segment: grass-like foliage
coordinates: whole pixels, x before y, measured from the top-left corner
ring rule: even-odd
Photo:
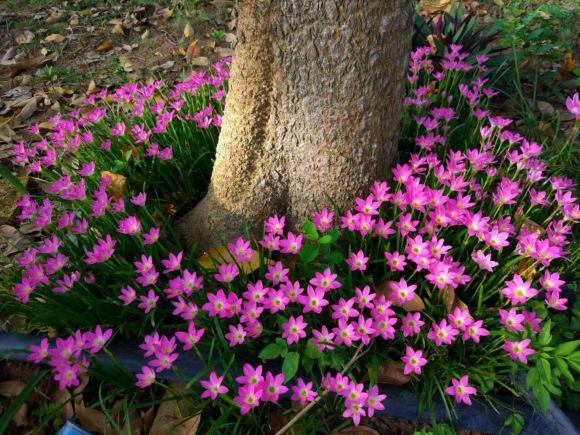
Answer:
[[[456,407],[487,400],[494,407],[510,407],[494,398],[497,391],[520,396],[516,378],[524,373],[541,406],[580,370],[578,340],[551,346],[554,314],[568,309],[563,271],[578,263],[578,247],[572,241],[572,226],[580,217],[571,179],[552,175],[542,157],[542,146],[513,131],[513,120],[490,114],[489,102],[494,93],[482,77],[487,57],[480,53],[471,63],[460,45],[449,45],[442,56],[433,56],[432,47],[419,48],[411,54],[402,130],[408,161],[394,166],[391,181],[375,181],[367,197],[357,198],[351,210],[317,210],[300,230],[286,228],[283,215],[267,218],[262,235],[244,235],[198,259],[181,244],[172,227],[172,209],[190,206],[206,189],[217,137],[227,72],[218,64],[214,76],[199,74],[169,90],[160,83],[124,86],[112,94],[100,93],[90,98],[91,110],[78,110],[32,130],[38,139],[16,147],[15,163],[25,166],[35,179],[34,190],[19,199],[19,219],[42,231],[40,243],[16,258],[14,273],[4,280],[11,293],[4,296],[3,308],[26,317],[30,325],[42,331],[52,327],[60,337],[31,349],[30,360],[49,363],[62,389],[75,386],[81,373],[91,369],[91,356],[115,340],[138,339],[148,362],[134,379],[111,375],[107,389],[124,398],[146,397],[151,388],[170,388],[158,380],[159,374],[172,369],[182,353],[194,351],[206,368],[193,379],[185,378],[195,413],[201,413],[201,428],[239,433],[263,430],[274,407],[307,433],[330,432],[390,405],[376,384],[395,377],[417,391],[424,408],[440,395],[452,417]],[[569,100],[570,111],[580,115],[578,98]],[[308,407],[296,422],[293,406]]]

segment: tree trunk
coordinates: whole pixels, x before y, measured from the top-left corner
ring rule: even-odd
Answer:
[[[238,42],[235,48],[231,70],[230,87],[209,190],[205,198],[177,226],[188,243],[196,242],[203,249],[215,244],[214,229],[228,240],[240,234],[246,224],[252,230],[258,228],[264,218],[274,213],[285,214],[290,227],[297,227],[317,208],[330,205],[329,196],[341,208],[350,208],[354,197],[364,193],[375,179],[384,179],[388,173],[397,137],[405,85],[404,74],[411,38],[412,1],[407,0],[241,0],[238,13]]]

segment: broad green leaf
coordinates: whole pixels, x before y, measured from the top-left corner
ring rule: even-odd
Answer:
[[[308,220],[304,223],[303,228],[303,232],[305,236],[305,238],[315,241],[319,239],[319,235],[314,224],[309,220]]]
[[[289,352],[284,359],[282,367],[282,371],[285,377],[286,382],[290,381],[296,374],[298,369],[300,357],[297,352]]]
[[[577,340],[573,341],[562,343],[556,348],[555,352],[557,355],[566,356],[574,352],[580,343],[580,340]]]
[[[274,359],[280,356],[280,352],[281,350],[277,343],[272,343],[263,348],[259,355],[259,358],[263,360],[269,360]]]
[[[310,245],[303,245],[302,248],[299,253],[299,256],[302,262],[305,264],[309,263],[315,260],[318,255],[320,249],[316,246]]]
[[[539,335],[539,344],[543,346],[544,346],[550,343],[552,339],[552,336],[550,331],[551,329],[551,322],[549,319],[543,326]]]

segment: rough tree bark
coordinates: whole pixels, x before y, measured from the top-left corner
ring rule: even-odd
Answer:
[[[196,242],[201,249],[214,244],[213,227],[227,240],[239,235],[245,223],[252,229],[257,228],[265,217],[274,213],[284,213],[290,226],[298,226],[314,209],[328,204],[327,194],[342,208],[350,208],[354,197],[366,191],[372,182],[387,175],[398,130],[404,90],[404,72],[411,39],[411,22],[412,2],[408,0],[241,0],[238,13],[238,41],[234,53],[223,125],[218,144],[214,168],[207,196],[177,224],[187,243]]]

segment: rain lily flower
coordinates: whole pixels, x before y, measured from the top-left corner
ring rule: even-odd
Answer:
[[[298,402],[303,406],[308,402],[312,402],[316,398],[317,394],[316,392],[312,390],[313,383],[311,382],[305,383],[302,378],[298,377],[297,385],[291,387],[293,393],[290,400]]]
[[[513,341],[505,340],[504,344],[502,348],[508,352],[510,359],[514,360],[518,360],[527,365],[527,357],[535,353],[535,350],[528,347],[531,341],[530,339],[525,339],[520,341]]]
[[[201,380],[199,383],[204,389],[200,396],[202,398],[208,398],[212,400],[216,400],[219,394],[226,394],[229,390],[226,386],[222,385],[223,380],[225,376],[217,376],[216,371],[211,371],[208,380]]]
[[[469,386],[468,382],[469,378],[466,374],[459,379],[453,378],[451,381],[452,385],[446,388],[445,391],[448,395],[453,396],[458,404],[462,402],[470,406],[472,403],[470,396],[476,394],[477,390],[475,387]]]
[[[411,347],[407,345],[405,354],[401,359],[404,364],[403,373],[406,375],[412,373],[419,375],[422,371],[422,367],[427,364],[427,360],[423,356],[423,351],[420,350],[416,351]]]

